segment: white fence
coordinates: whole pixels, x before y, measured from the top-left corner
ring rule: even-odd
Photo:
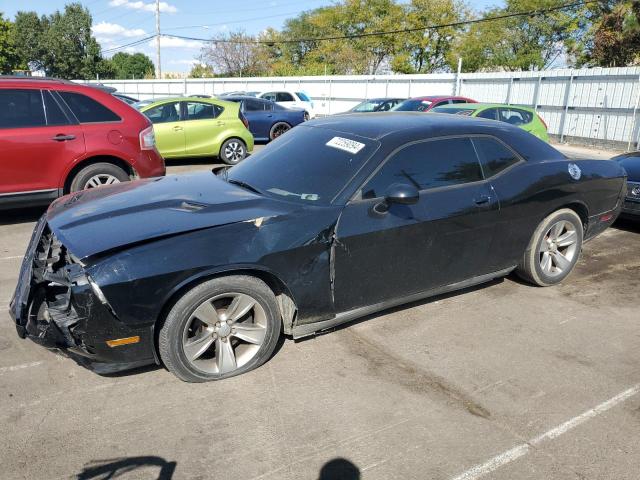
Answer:
[[[478,101],[532,106],[536,109],[548,125],[549,133],[564,141],[569,139],[588,144],[615,143],[626,148],[637,148],[640,141],[639,103],[640,99],[640,66],[626,68],[566,69],[530,72],[463,73],[459,77],[455,74],[368,76],[269,77],[249,78],[224,78],[169,80],[104,80],[104,84],[115,87],[121,92],[142,99],[179,95],[209,94],[214,95],[232,91],[265,91],[284,89],[306,92],[313,100],[318,114],[327,115],[344,111],[365,99],[379,97],[408,97],[424,95],[455,94],[472,98]]]

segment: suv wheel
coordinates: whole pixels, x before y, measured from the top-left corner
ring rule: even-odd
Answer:
[[[129,175],[121,168],[110,163],[101,162],[89,165],[78,172],[72,181],[70,191],[74,192],[87,189],[124,182],[130,180]]]

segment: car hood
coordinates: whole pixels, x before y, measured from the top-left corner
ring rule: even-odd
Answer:
[[[629,181],[636,182],[640,182],[640,156],[623,156],[615,158],[624,169],[627,173]]]
[[[262,196],[223,181],[209,171],[195,174],[164,177],[131,182],[79,192],[62,197],[53,203],[47,212],[47,220],[51,229],[72,254],[81,259],[130,245],[172,235],[239,222],[272,217],[288,213],[295,208],[295,204]]]

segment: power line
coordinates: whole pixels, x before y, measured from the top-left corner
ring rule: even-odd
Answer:
[[[110,49],[105,49],[100,52],[103,54],[108,53],[119,50],[129,47],[135,46],[145,42],[149,40],[153,39],[157,36],[155,35],[151,35],[141,39],[122,45],[116,47],[108,48]]]
[[[591,0],[571,3],[543,9],[538,9],[526,11],[509,13],[488,17],[447,23],[384,31],[359,33],[347,35],[340,35],[321,37],[269,40],[264,40],[250,39],[244,40],[207,38],[195,37],[171,34],[162,34],[162,36],[202,42],[215,43],[238,44],[264,44],[268,45],[341,40],[347,40],[360,38],[393,35],[429,30],[436,30],[446,28],[462,26],[526,16],[533,17],[539,16],[575,7],[598,3],[598,0]],[[121,46],[109,49],[106,51],[112,51],[131,46],[131,44]],[[155,36],[151,36],[141,40],[139,43],[141,43]]]

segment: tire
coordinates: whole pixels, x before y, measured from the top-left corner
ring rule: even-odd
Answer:
[[[273,140],[292,128],[291,125],[285,122],[277,122],[272,126],[270,130],[269,135],[270,140]]]
[[[180,379],[187,382],[203,382],[223,379],[250,371],[263,364],[273,353],[281,334],[282,324],[279,311],[274,294],[265,283],[255,277],[238,275],[215,278],[200,284],[188,291],[177,301],[168,314],[159,334],[159,352],[165,367]],[[230,318],[226,317],[228,310],[232,310]],[[256,303],[247,309],[252,300]]]
[[[76,174],[71,183],[70,191],[75,192],[86,189],[128,181],[130,180],[129,175],[122,168],[110,163],[101,162],[89,165],[83,168]]]
[[[579,216],[572,209],[561,209],[546,217],[535,230],[516,272],[521,278],[537,286],[550,286],[560,283],[570,274],[578,260],[581,252],[583,240],[583,224]]]
[[[303,116],[304,120],[305,121],[309,121],[310,119],[310,114],[306,111],[305,111]]]
[[[246,144],[241,140],[236,138],[232,138],[225,141],[220,148],[219,157],[224,163],[231,165],[235,165],[245,158],[247,155],[247,149]]]

